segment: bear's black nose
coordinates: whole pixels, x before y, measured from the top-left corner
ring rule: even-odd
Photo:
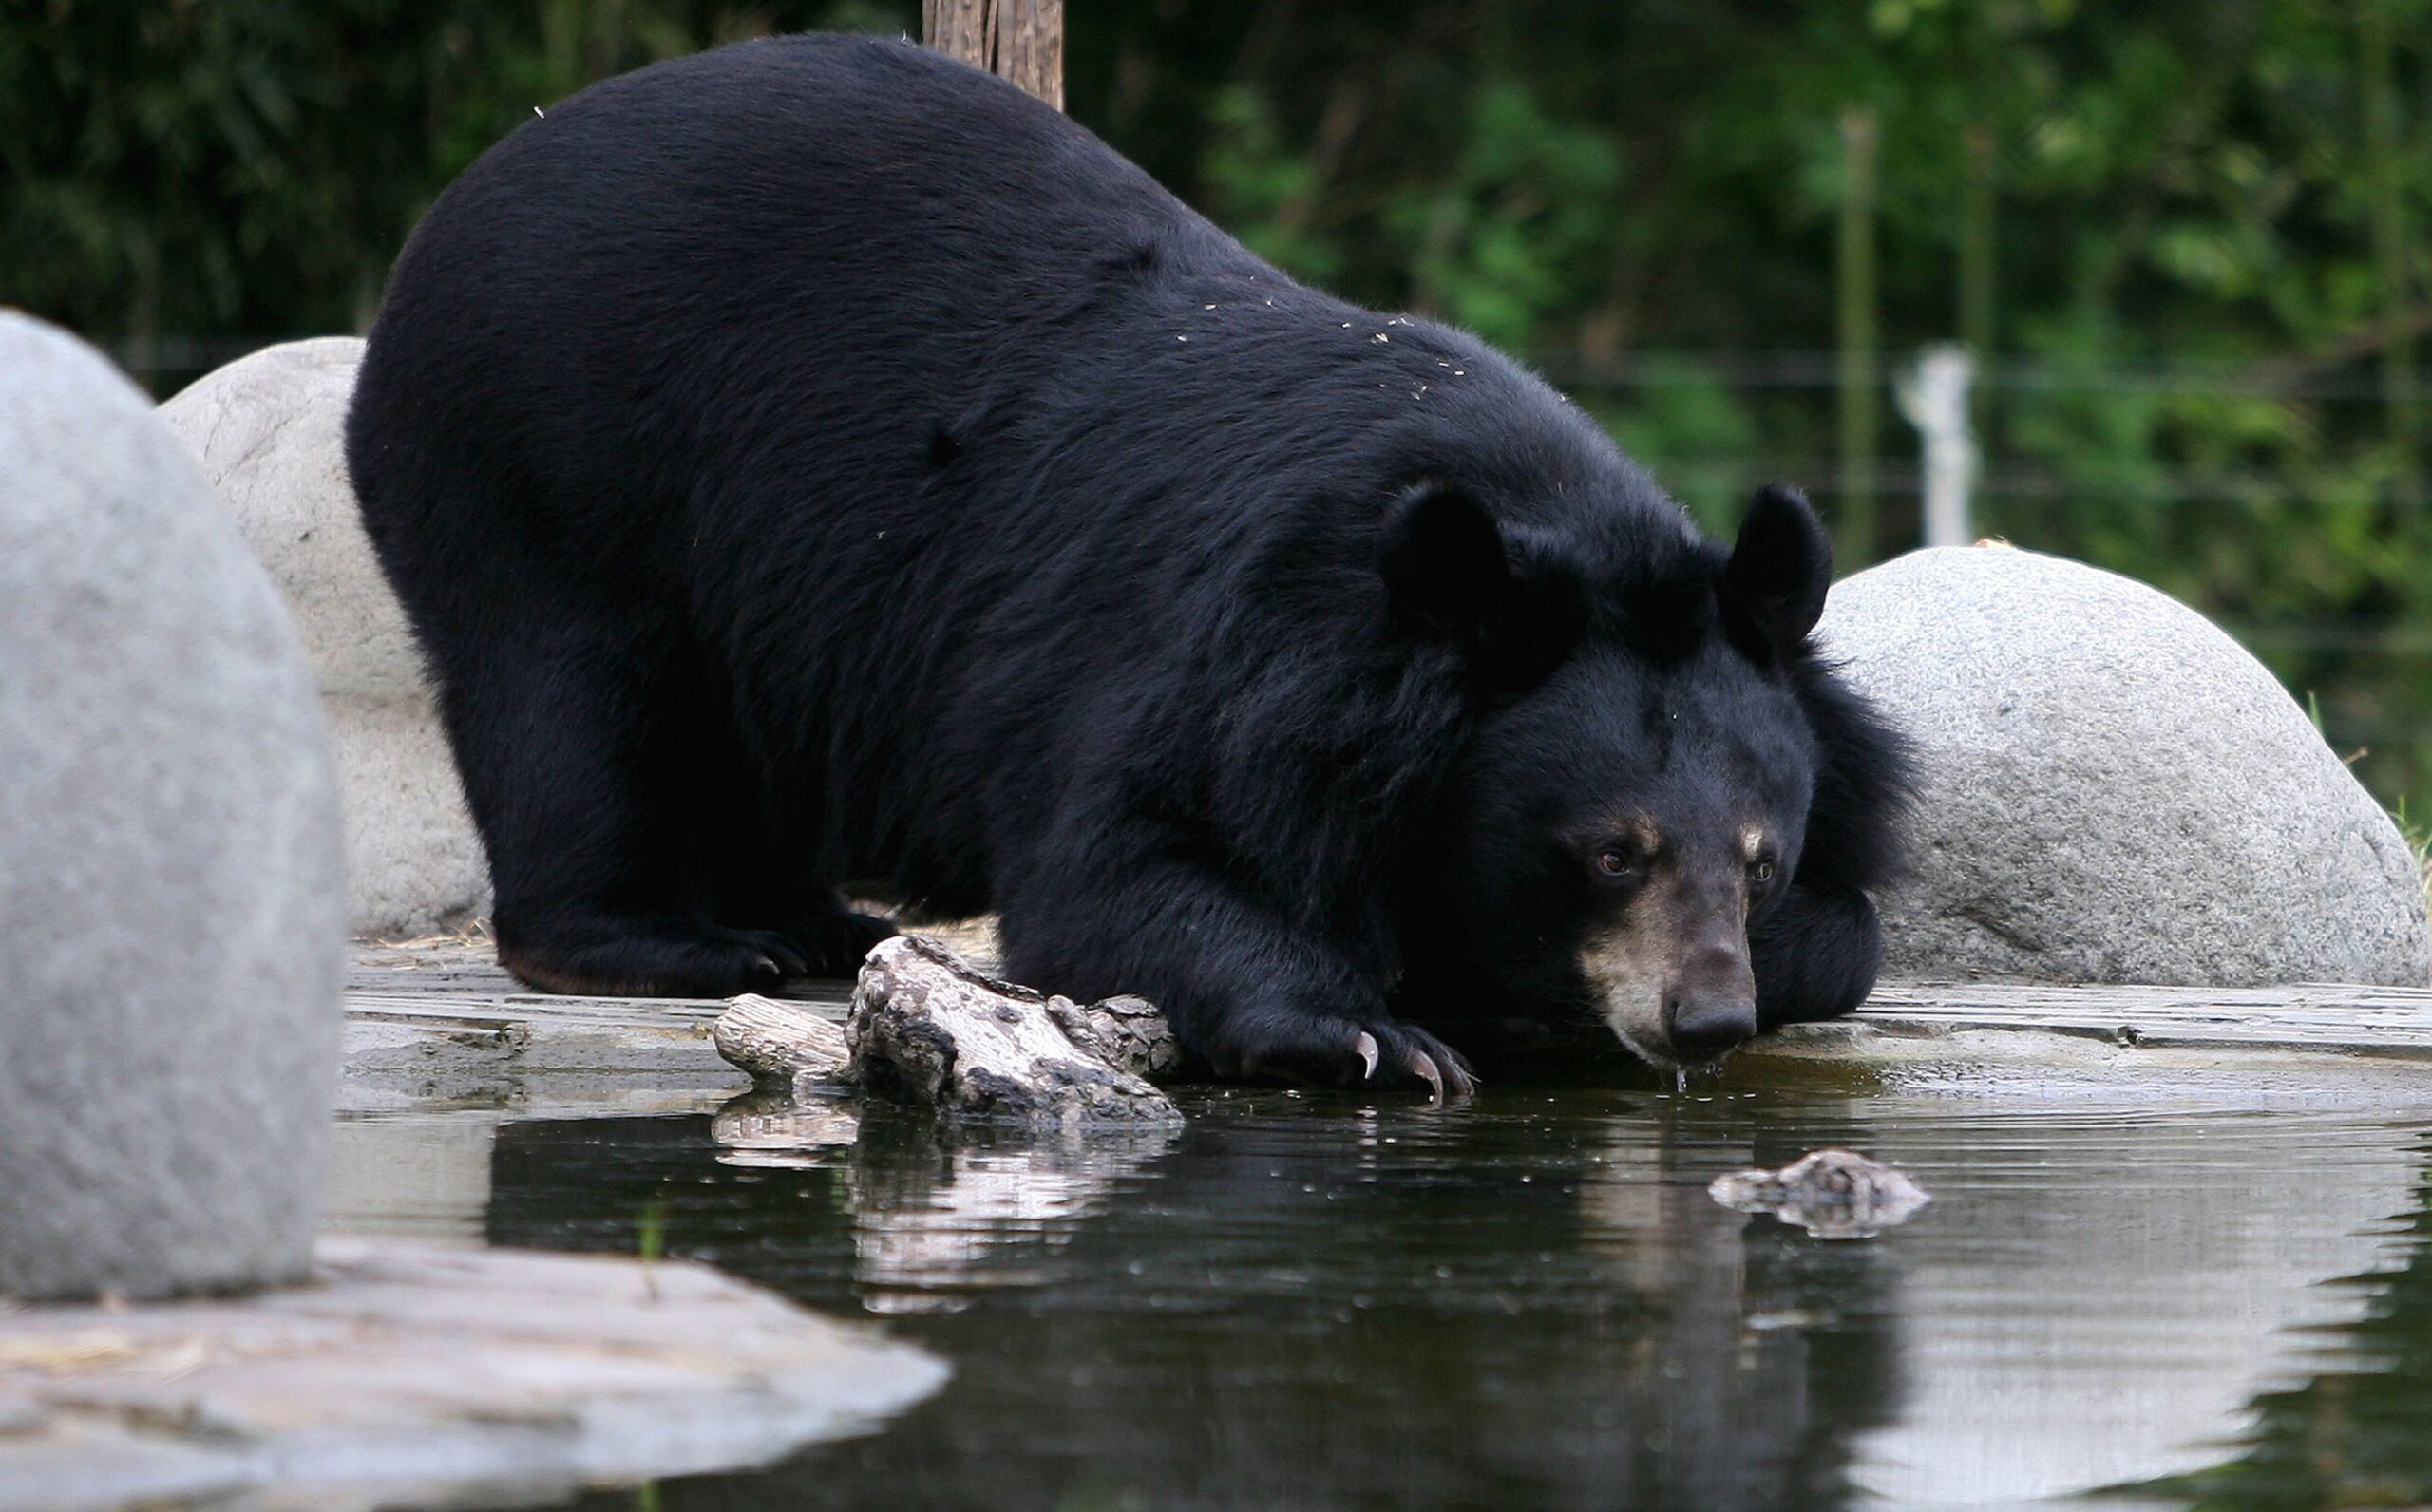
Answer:
[[[1676,994],[1667,1001],[1667,1022],[1672,1050],[1682,1061],[1693,1063],[1713,1061],[1755,1035],[1758,1028],[1753,1001],[1735,994]]]

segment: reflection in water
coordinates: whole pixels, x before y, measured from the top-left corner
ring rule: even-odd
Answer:
[[[1115,1131],[1086,1139],[1074,1132],[1044,1136],[981,1129],[944,1139],[932,1125],[875,1132],[846,1167],[846,1200],[853,1217],[855,1276],[864,1307],[879,1313],[949,1311],[967,1305],[972,1292],[990,1287],[1036,1285],[1053,1277],[1052,1260],[1122,1181],[1171,1147],[1179,1133],[1169,1128]]]
[[[491,1237],[509,1242],[598,1243],[663,1191],[668,1249],[707,1257],[823,1305],[954,1301],[961,1311],[904,1317],[898,1326],[949,1353],[959,1373],[944,1394],[879,1438],[813,1453],[770,1474],[662,1486],[667,1508],[825,1504],[1470,1504],[1827,1507],[1839,1498],[1847,1435],[1889,1408],[1888,1337],[1880,1315],[1840,1298],[1876,1291],[1884,1257],[1852,1245],[1819,1261],[1785,1232],[1753,1241],[1702,1190],[1713,1174],[1765,1153],[1744,1127],[1674,1133],[1680,1099],[1604,1092],[1530,1099],[1507,1112],[1381,1110],[1281,1094],[1211,1094],[1168,1145],[1103,1154],[940,1140],[925,1124],[865,1128],[862,1143],[819,1169],[740,1171],[707,1161],[666,1126],[509,1128],[500,1148]]]
[[[2182,1472],[2214,1462],[2248,1427],[2251,1398],[2303,1377],[2325,1331],[2355,1323],[2366,1302],[2361,1291],[2319,1283],[2402,1263],[2410,1248],[2385,1220],[2409,1212],[2421,1156],[2404,1130],[2360,1130],[2350,1119],[2279,1115],[2139,1116],[2113,1110],[2067,1115],[1977,1109],[1964,1154],[1934,1185],[1936,1242],[1910,1265],[1900,1300],[1906,1370],[1933,1388],[1908,1403],[1896,1423],[1861,1440],[1857,1480],[1890,1502],[1916,1504],[2000,1504]]]
[[[755,1092],[736,1096],[716,1111],[712,1124],[712,1136],[717,1145],[720,1164],[748,1167],[809,1168],[830,1163],[836,1151],[852,1145],[860,1136],[860,1119],[852,1103],[843,1099],[796,1102],[789,1094]]]
[[[1814,1251],[1771,1223],[1752,1232],[1746,1216],[1715,1204],[1705,1189],[1715,1170],[1749,1164],[1747,1139],[1651,1140],[1646,1120],[1608,1119],[1599,1130],[1601,1147],[1580,1192],[1581,1239],[1611,1289],[1629,1295],[1648,1324],[1633,1343],[1632,1396],[1642,1436],[1661,1452],[1640,1458],[1609,1504],[1694,1508],[1827,1505],[1838,1499],[1849,1428],[1881,1419],[1896,1396],[1887,1329],[1874,1314],[1841,1314],[1834,1298],[1846,1293],[1877,1294],[1892,1284],[1893,1259],[1880,1252],[1852,1248]]]
[[[2342,1357],[2302,1387],[2265,1395],[2256,1403],[2258,1422],[2245,1451],[2229,1463],[2155,1488],[2191,1498],[2198,1508],[2235,1512],[2298,1507],[2422,1506],[2432,1503],[2432,1442],[2427,1442],[2426,1425],[2432,1425],[2432,1219],[2421,1189],[2407,1238],[2415,1249],[2405,1268],[2393,1277],[2358,1276],[2340,1286],[2368,1307],[2368,1315],[2351,1332]]]
[[[819,1448],[766,1473],[665,1484],[655,1504],[674,1509],[861,1505],[1525,1505],[1715,1509],[1985,1505],[2167,1474],[2231,1457],[2255,1394],[2300,1382],[2321,1339],[2292,1330],[2352,1322],[2371,1290],[2314,1283],[2404,1258],[2419,1157],[2405,1126],[2359,1118],[2162,1107],[2055,1110],[2000,1099],[1880,1092],[1531,1090],[1501,1083],[1468,1109],[1365,1108],[1347,1099],[1243,1092],[1199,1094],[1183,1131],[1120,1149],[941,1136],[924,1121],[872,1115],[853,1143],[796,1154],[788,1167],[725,1164],[701,1118],[510,1125],[499,1134],[486,1234],[493,1242],[631,1250],[644,1208],[662,1211],[667,1250],[708,1259],[828,1310],[880,1312],[957,1367],[947,1390],[873,1439]],[[1713,1176],[1831,1143],[1857,1148],[1912,1170],[1938,1200],[1906,1227],[1839,1244],[1719,1206],[1704,1192]],[[603,1492],[595,1512],[636,1503]]]
[[[1169,1128],[1037,1133],[979,1127],[952,1132],[925,1120],[878,1109],[865,1122],[856,1104],[846,1099],[797,1101],[787,1096],[756,1092],[736,1097],[717,1111],[711,1128],[720,1165],[765,1169],[833,1169],[843,1176],[841,1198],[851,1219],[859,1295],[864,1309],[883,1314],[957,1311],[972,1293],[988,1287],[1033,1284],[1044,1278],[1043,1259],[1069,1240],[1120,1181],[1169,1149],[1179,1135]]]
[[[390,1113],[339,1119],[334,1125],[325,1189],[325,1223],[332,1231],[363,1236],[452,1244],[479,1244],[490,1198],[491,1152],[501,1115],[491,1109],[405,1115]]]

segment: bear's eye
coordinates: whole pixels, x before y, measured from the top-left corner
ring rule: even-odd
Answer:
[[[1624,878],[1634,874],[1636,867],[1633,856],[1621,849],[1609,847],[1601,851],[1594,859],[1594,867],[1600,876],[1616,879]]]
[[[1776,862],[1769,859],[1758,860],[1749,864],[1747,874],[1751,882],[1760,886],[1770,882],[1776,874]]]

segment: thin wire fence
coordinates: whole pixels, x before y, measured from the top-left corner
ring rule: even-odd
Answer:
[[[2241,542],[2244,551],[2268,552],[2272,531],[2375,538],[2389,535],[2389,501],[2350,487],[2328,498],[2316,486],[2321,471],[2251,461],[2194,466],[2146,456],[2110,472],[2070,468],[2010,444],[2015,409],[2033,401],[2266,401],[2288,406],[2303,433],[2371,437],[2386,392],[2366,353],[2353,359],[2072,363],[2014,355],[1974,365],[1975,412],[1989,417],[1967,492],[1970,533],[2083,558],[2140,576],[2162,577],[2130,542],[2168,538]],[[1591,360],[1563,356],[1537,364],[1540,372],[1606,422],[1711,527],[1728,529],[1746,496],[1763,482],[1789,481],[1804,487],[1830,520],[1839,512],[1834,409],[1846,370],[1838,354],[1822,350],[1687,350]],[[2315,703],[2327,737],[2341,753],[2374,752],[2358,769],[2387,801],[2432,778],[2432,615],[2417,618],[2385,598],[2346,614],[2291,614],[2226,603],[2197,603],[2279,673],[2300,702]],[[1920,543],[1927,480],[1922,438],[1886,403],[1872,475],[1880,529],[1874,556],[1888,557]],[[166,337],[117,346],[115,357],[159,397],[277,338]],[[1736,421],[1714,435],[1654,415],[1704,389]],[[1906,360],[1880,363],[1875,378],[1889,398],[1909,368]]]
[[[2415,579],[2431,576],[2404,492],[2375,454],[2384,433],[2386,391],[2367,353],[2349,360],[2078,364],[2012,356],[1976,365],[1973,405],[1980,423],[1966,486],[1967,534],[2077,558],[2157,583],[2194,603],[2268,664],[2385,803],[2432,787],[2432,621]],[[1752,489],[1770,480],[1799,483],[1830,520],[1843,514],[1840,481],[1850,476],[1833,444],[1843,369],[1834,352],[1656,352],[1615,361],[1549,361],[1540,370],[1606,423],[1712,529],[1728,529]],[[2237,455],[2171,456],[2167,422],[2149,426],[2154,444],[2091,459],[2066,451],[2067,419],[2099,435],[2106,419],[2136,409],[2150,417],[2219,405],[2248,406],[2265,440]],[[1923,543],[1930,475],[1925,438],[1884,404],[1872,475],[1876,560]],[[1906,362],[1880,364],[1875,377],[1889,394],[1912,370]]]

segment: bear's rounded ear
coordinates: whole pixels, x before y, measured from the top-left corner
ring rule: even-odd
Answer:
[[[1503,539],[1492,518],[1467,494],[1432,484],[1421,484],[1407,491],[1387,511],[1380,547],[1379,567],[1399,613],[1437,633],[1457,633],[1472,624],[1508,591],[1510,573]]]
[[[1734,632],[1753,638],[1766,654],[1783,655],[1801,646],[1821,616],[1832,577],[1832,543],[1804,496],[1787,485],[1770,484],[1759,489],[1751,501],[1721,578],[1719,595],[1728,625]]]
[[[1483,505],[1459,489],[1424,482],[1406,491],[1386,513],[1379,546],[1378,567],[1401,622],[1420,633],[1455,642],[1463,648],[1480,683],[1494,690],[1512,690],[1536,681],[1567,656],[1585,624],[1586,600],[1582,576],[1561,554],[1533,541],[1510,539]]]

